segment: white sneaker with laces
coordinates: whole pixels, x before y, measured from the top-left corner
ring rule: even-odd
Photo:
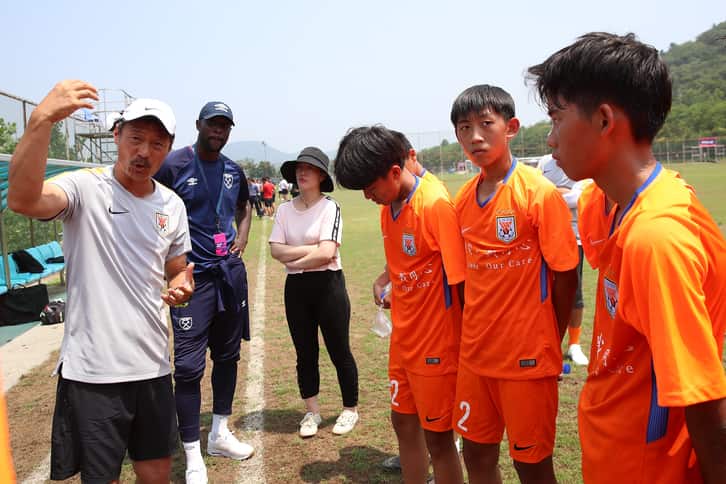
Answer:
[[[186,484],[208,484],[207,470],[203,463],[201,467],[187,468],[185,474],[185,480]]]
[[[586,357],[581,348],[580,344],[571,344],[566,352],[566,356],[572,360],[575,365],[582,366],[587,366],[589,362],[588,358]]]
[[[207,454],[214,456],[219,456],[228,457],[237,460],[245,460],[252,456],[254,452],[254,448],[248,444],[240,441],[231,432],[223,434],[214,436],[211,432],[208,436]]]
[[[307,412],[303,418],[300,423],[299,435],[304,438],[315,436],[318,430],[318,427],[322,421],[320,414],[315,414],[311,412]]]
[[[349,433],[353,429],[357,422],[359,418],[357,411],[352,411],[345,408],[337,419],[336,423],[332,431],[335,435],[343,435]]]

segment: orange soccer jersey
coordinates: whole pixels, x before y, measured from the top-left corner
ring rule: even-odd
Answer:
[[[8,426],[7,413],[4,395],[0,392],[0,482],[10,484],[16,482],[16,477],[13,465],[10,444],[10,439]],[[2,381],[0,381],[0,390],[2,387]]]
[[[726,322],[726,242],[709,214],[678,175],[657,165],[653,173],[625,208],[618,227],[613,223],[616,210],[583,220],[585,233],[598,233],[607,225],[606,240],[598,251],[599,278],[589,376],[581,394],[579,409],[579,427],[583,456],[583,476],[586,483],[635,482],[681,483],[701,481],[685,422],[684,406],[726,397],[726,378],[721,358]]]
[[[406,370],[419,375],[435,375],[455,372],[457,367],[461,319],[461,310],[458,298],[449,286],[463,282],[465,275],[465,262],[463,252],[463,243],[459,232],[453,205],[448,194],[442,184],[436,181],[429,181],[416,177],[416,186],[396,216],[388,205],[381,210],[381,224],[387,263],[392,286],[392,301],[391,312],[393,327],[390,346],[391,360],[399,361]]]
[[[581,242],[585,258],[594,269],[598,269],[599,252],[608,238],[610,227],[608,216],[612,208],[608,203],[605,193],[593,182],[588,184],[584,187],[578,200],[578,225]],[[582,227],[586,227],[584,231]]]
[[[558,375],[563,367],[559,333],[551,298],[551,271],[566,271],[577,267],[579,257],[575,237],[570,224],[571,214],[565,202],[554,186],[535,169],[513,160],[511,169],[493,195],[481,204],[477,199],[478,177],[473,178],[462,187],[455,201],[460,228],[465,244],[467,267],[460,364],[477,374],[493,378],[520,380]]]

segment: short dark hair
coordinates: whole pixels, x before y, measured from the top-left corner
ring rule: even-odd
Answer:
[[[501,88],[489,85],[475,85],[465,90],[457,96],[452,106],[451,113],[451,122],[456,127],[457,123],[472,113],[478,113],[488,108],[503,117],[506,122],[515,117],[515,106],[514,101],[510,94]]]
[[[392,166],[396,165],[403,167],[409,151],[410,144],[402,133],[390,130],[381,125],[375,125],[368,127],[360,127],[349,130],[340,143],[334,166],[334,173],[338,184],[346,188],[360,190],[365,188],[386,175]]]
[[[390,130],[394,135],[398,137],[403,145],[403,147],[406,153],[406,158],[408,157],[408,153],[413,147],[410,142],[403,133],[395,130]]]
[[[592,32],[579,37],[574,43],[553,54],[545,61],[528,69],[528,81],[534,83],[540,100],[548,107],[562,108],[562,102],[575,104],[582,113],[589,115],[602,103],[612,103],[625,111],[631,123],[633,139],[651,143],[663,125],[671,107],[672,97],[672,80],[667,66],[655,48],[641,42],[631,33],[623,36],[602,32]]]

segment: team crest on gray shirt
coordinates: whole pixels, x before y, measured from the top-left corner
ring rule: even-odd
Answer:
[[[159,212],[155,212],[155,225],[158,232],[162,235],[167,235],[169,228],[169,215]]]

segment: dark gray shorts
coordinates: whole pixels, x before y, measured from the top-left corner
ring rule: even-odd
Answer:
[[[83,483],[106,483],[119,478],[122,463],[127,451],[131,460],[140,461],[169,457],[177,449],[177,429],[175,403],[170,375],[141,381],[106,384],[94,384],[65,380],[59,373],[52,429],[51,460],[51,480],[64,480],[80,472]]]

